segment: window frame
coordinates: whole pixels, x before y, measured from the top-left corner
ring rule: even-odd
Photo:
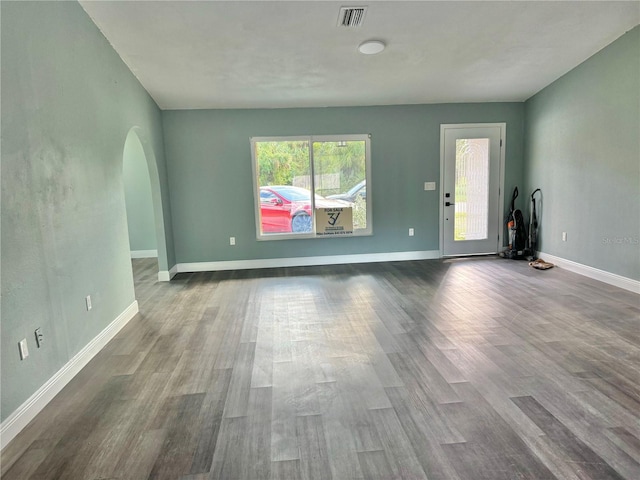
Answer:
[[[371,134],[341,134],[337,135],[318,135],[250,137],[253,186],[254,208],[256,239],[260,241],[330,238],[343,238],[369,236],[373,236],[372,206],[373,202],[371,192]],[[314,217],[312,233],[271,233],[265,234],[261,232],[260,186],[258,182],[258,177],[256,157],[256,143],[267,142],[295,142],[306,141],[309,146],[309,164],[311,193],[315,193],[315,178],[313,148],[313,142],[320,142],[365,141],[365,179],[367,184],[366,211],[366,228],[355,230],[352,234],[344,235],[317,235],[315,229],[315,217]],[[311,194],[312,204],[315,208],[315,194]]]

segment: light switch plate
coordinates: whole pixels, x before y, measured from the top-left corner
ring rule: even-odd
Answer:
[[[427,191],[431,191],[436,190],[436,182],[424,182],[424,190]]]

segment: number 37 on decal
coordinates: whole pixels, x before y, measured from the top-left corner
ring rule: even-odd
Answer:
[[[347,235],[353,234],[353,224],[352,207],[344,207],[340,208],[315,208],[316,232],[316,236]]]

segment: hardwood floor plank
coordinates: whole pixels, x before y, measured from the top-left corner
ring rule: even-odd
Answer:
[[[114,467],[112,472],[113,478],[136,478],[144,479],[148,478],[159,456],[165,442],[166,434],[165,429],[145,430],[137,436],[133,442],[128,445],[128,449],[123,452],[120,458]]]
[[[259,315],[261,303],[261,292],[256,291],[257,283],[254,279],[250,279],[245,282],[244,290],[246,291],[246,312],[244,316],[243,328],[240,334],[240,343],[254,343],[257,341],[257,337],[260,320],[260,315]]]
[[[327,444],[327,452],[332,478],[337,479],[347,478],[354,479],[364,479],[357,457],[357,451],[363,451],[369,449],[378,450],[382,448],[373,426],[363,419],[363,410],[358,410],[351,414],[350,405],[346,405],[341,395],[336,382],[328,382],[317,385],[320,398],[325,439]]]
[[[323,416],[326,436],[329,430],[336,429],[331,433],[340,433],[340,440],[355,451],[378,450],[382,448],[376,429],[369,417],[367,404],[362,401],[361,392],[353,385],[349,383],[353,377],[349,369],[349,359],[337,358],[334,362],[337,378],[336,382],[318,384],[318,389],[320,396],[320,408]],[[384,398],[377,398],[374,403],[390,404],[386,394]]]
[[[331,471],[324,432],[323,420],[321,415],[310,415],[296,417],[296,434],[298,439],[300,452],[300,460],[297,464],[299,469],[301,479],[308,480],[331,480]]]
[[[223,480],[242,480],[242,463],[246,460],[244,456],[244,443],[248,430],[248,417],[231,417],[227,418],[223,417],[212,461],[212,465],[209,475],[209,479]]]
[[[408,345],[404,353],[390,354],[389,357],[404,384],[421,390],[425,396],[431,399],[436,403],[449,403],[461,401],[448,382],[444,379],[433,365],[422,353],[420,350]]]
[[[363,452],[358,452],[358,458],[364,477],[369,480],[384,480],[388,479],[399,478],[390,464],[384,451],[367,451]]]
[[[636,463],[640,465],[640,439],[632,434],[625,427],[614,427],[607,430],[605,433],[610,440],[622,450],[628,454]]]
[[[247,432],[243,443],[244,459],[241,468],[241,479],[269,480],[270,474],[272,453],[271,455],[272,433],[271,429],[272,421],[271,414],[273,393],[271,387],[263,387],[259,388],[251,388],[249,395],[248,421]]]
[[[369,409],[369,415],[377,431],[391,471],[393,473],[392,478],[428,479],[415,455],[414,451],[408,438],[393,408]]]
[[[426,410],[417,408],[412,408],[410,396],[407,390],[403,388],[388,388],[386,390],[406,435],[423,470],[430,480],[460,480],[445,454],[439,439],[447,435],[437,431],[438,427]]]
[[[48,453],[48,449],[34,448],[30,448],[5,472],[1,476],[6,480],[20,480],[30,478],[33,473],[37,470],[39,466],[45,459]]]
[[[218,348],[215,369],[228,369],[234,367],[237,351],[240,344],[239,340],[242,333],[243,321],[237,321],[243,317],[246,306],[237,300],[231,291],[228,291],[229,287],[224,286],[217,289],[214,299],[220,306],[218,313],[219,320],[224,327]],[[224,303],[227,298],[233,300],[228,304]]]
[[[258,313],[258,322],[256,336],[256,346],[253,367],[251,374],[251,387],[255,388],[260,387],[268,387],[273,385],[273,370],[275,323],[275,315],[273,311],[273,305],[269,302],[263,302],[260,306]],[[268,291],[264,295],[270,295]]]
[[[111,425],[117,423],[122,403],[118,398],[128,379],[124,377],[112,377],[97,393],[86,409],[74,421],[67,425],[64,434],[51,451],[45,460],[41,463],[32,476],[33,479],[63,477],[71,478],[81,477],[88,466],[89,459],[95,445],[99,445],[107,434]]]
[[[408,402],[410,408],[423,412],[430,420],[434,427],[432,431],[439,443],[452,443],[461,442],[465,440],[447,416],[442,413],[444,406],[437,403],[429,393],[429,389],[412,377],[406,374],[404,380],[406,393],[403,397],[403,401]],[[410,369],[404,367],[402,361],[402,357],[398,357],[394,354],[390,354],[393,363],[397,365],[396,369],[406,373],[410,372]]]
[[[514,465],[514,477],[521,474],[528,478],[553,478],[554,474],[549,469],[533,452],[524,438],[536,438],[541,431],[531,428],[526,421],[521,421],[516,417],[504,417],[500,414],[501,406],[490,403],[473,385],[469,384],[456,384],[455,387],[463,401],[459,403],[442,406],[445,415],[450,416],[452,421],[465,438],[465,442],[455,443],[443,447],[449,456],[450,462],[469,462],[461,469],[456,468],[461,477],[474,470],[478,455],[488,458],[499,457],[486,472],[498,465]],[[509,469],[500,467],[504,472]]]
[[[454,444],[449,444],[442,446],[461,479],[470,480],[510,480],[514,478],[533,480],[556,480],[557,477],[540,462],[532,463],[529,459],[517,454],[507,455],[487,455],[487,449],[477,441]]]
[[[563,452],[569,462],[573,464],[579,477],[599,479],[623,479],[616,471],[558,420],[532,397],[512,397],[512,401],[544,431],[550,443]]]
[[[635,460],[609,440],[605,432],[610,426],[615,425],[616,418],[623,418],[609,413],[615,411],[615,405],[608,405],[600,410],[593,408],[585,398],[590,392],[564,392],[550,385],[541,385],[535,393],[536,400],[556,419],[590,449],[598,453],[601,458],[624,477],[634,478],[640,475],[640,468]],[[622,422],[628,425],[629,429],[636,430],[639,425],[631,418],[627,418],[631,423]],[[591,400],[588,395],[587,400]]]
[[[271,442],[271,461],[282,461],[299,459],[299,452],[296,431],[297,390],[301,388],[300,377],[296,375],[296,369],[293,362],[276,362],[274,366],[274,378],[271,426],[272,435]]]
[[[251,377],[255,348],[255,343],[243,343],[238,345],[237,356],[232,373],[224,410],[224,417],[241,417],[247,415]]]
[[[287,461],[280,461],[272,462],[271,467],[271,473],[270,480],[301,480],[302,478],[300,470],[300,460],[289,460]]]
[[[165,439],[156,461],[152,468],[149,479],[173,479],[188,473],[197,444],[197,431],[199,415],[204,398],[204,394],[193,394],[176,397],[168,397],[167,402],[167,409],[166,414],[167,418],[166,433]]]
[[[133,426],[143,417],[140,413],[140,409],[133,406],[131,402],[120,402],[119,407],[114,416],[118,419],[110,423],[105,429],[104,435],[98,435],[99,429],[92,435],[87,443],[89,444],[86,455],[88,456],[87,467],[81,474],[83,477],[112,478],[114,470],[122,454],[122,445],[132,443],[134,440],[131,434],[134,431],[140,431]],[[73,477],[79,473],[78,471],[73,475],[68,471],[69,476]],[[95,441],[99,442],[96,446],[93,442]]]
[[[197,423],[198,442],[191,465],[190,473],[193,474],[210,472],[210,470],[223,416],[224,407],[226,400],[231,378],[231,370],[215,370],[209,381],[209,386],[204,398]]]

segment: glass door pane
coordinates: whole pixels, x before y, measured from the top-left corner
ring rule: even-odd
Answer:
[[[455,193],[454,200],[455,208],[454,241],[481,240],[488,238],[489,190],[489,138],[474,138],[472,139],[456,139],[455,172]]]

